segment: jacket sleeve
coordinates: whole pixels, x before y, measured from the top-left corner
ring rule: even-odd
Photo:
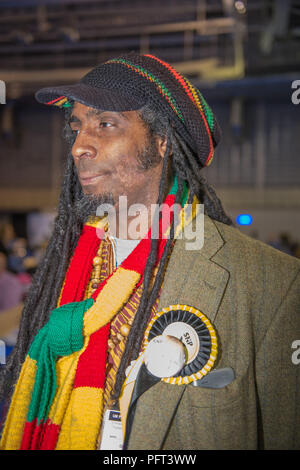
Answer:
[[[300,449],[300,271],[292,281],[280,305],[274,314],[271,322],[264,336],[257,352],[255,364],[258,406],[258,412],[259,448],[268,449]]]

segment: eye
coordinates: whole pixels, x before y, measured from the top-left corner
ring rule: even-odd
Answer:
[[[80,131],[80,129],[73,128],[76,126],[73,127],[72,125],[69,125],[68,127],[68,131],[71,135],[72,133],[72,136],[77,136]]]
[[[101,121],[100,123],[100,127],[103,128],[111,127],[114,125],[110,122],[106,121]]]

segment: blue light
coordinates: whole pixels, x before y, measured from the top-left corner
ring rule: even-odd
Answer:
[[[239,225],[251,225],[252,223],[252,216],[249,214],[241,214],[237,216],[236,221]]]

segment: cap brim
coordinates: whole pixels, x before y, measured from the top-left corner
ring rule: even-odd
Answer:
[[[100,109],[119,112],[140,109],[145,103],[133,96],[128,97],[113,90],[102,88],[92,87],[83,83],[78,83],[78,84],[44,88],[43,88],[35,93],[35,97],[41,104],[54,105],[60,107],[65,107],[69,106],[69,100],[73,100],[81,103],[87,106],[94,107]]]

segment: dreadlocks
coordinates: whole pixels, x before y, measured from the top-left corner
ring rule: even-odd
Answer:
[[[16,344],[8,359],[7,364],[0,369],[0,400],[9,398],[13,391],[13,386],[17,379],[21,367],[32,340],[38,331],[47,321],[51,310],[56,307],[57,300],[71,255],[75,247],[81,231],[81,227],[74,215],[73,208],[76,200],[80,197],[82,192],[76,173],[72,159],[68,157],[58,208],[58,214],[55,221],[53,233],[46,250],[44,257],[35,273],[31,288],[25,301]],[[66,129],[65,138],[71,144],[70,133]]]
[[[82,224],[76,215],[74,208],[77,202],[83,195],[71,154],[67,160],[54,230],[43,259],[35,274],[31,288],[25,302],[16,345],[9,357],[6,366],[1,368],[0,385],[0,400],[5,399],[9,402],[16,381],[27,352],[34,337],[38,331],[48,320],[51,310],[56,307],[70,258],[80,235]],[[178,187],[175,203],[179,203],[184,187],[185,180],[190,188],[190,202],[195,194],[204,205],[206,214],[212,218],[231,226],[231,221],[224,211],[220,201],[212,188],[201,174],[201,167],[194,153],[174,129],[168,119],[152,110],[148,106],[144,106],[139,112],[140,116],[149,130],[151,136],[164,136],[167,140],[167,146],[164,159],[157,204],[161,206],[168,188],[168,175],[170,167],[172,172],[177,175]],[[157,298],[174,238],[174,221],[173,219],[170,235],[160,262],[153,287],[150,290],[150,285],[156,258],[158,239],[151,239],[151,250],[147,262],[144,275],[144,285],[139,307],[134,319],[117,376],[114,393],[115,398],[119,396],[124,378],[125,370],[130,361],[136,358],[139,352],[144,333],[154,301]],[[72,110],[72,106],[66,109],[66,123],[64,135],[71,148],[75,139],[68,124],[68,120]]]

